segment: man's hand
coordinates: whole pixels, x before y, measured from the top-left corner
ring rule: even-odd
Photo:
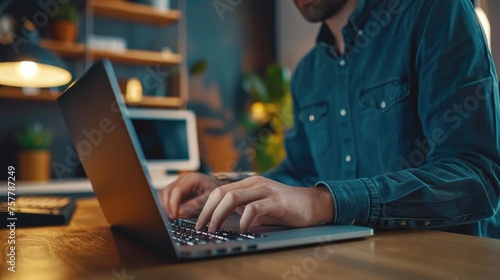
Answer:
[[[167,187],[159,191],[159,197],[161,198],[164,209],[170,219],[176,219],[180,217],[190,217],[199,214],[206,202],[210,193],[216,188],[223,184],[223,183],[210,176],[199,173],[187,173],[182,175],[174,182]]]
[[[214,189],[210,194],[196,224],[196,229],[200,229],[209,223],[209,232],[214,232],[219,229],[223,222],[235,208],[241,214],[240,229],[242,233],[248,232],[253,225],[284,225],[294,227],[305,227],[333,221],[333,201],[330,192],[324,187],[308,188],[292,187],[258,176],[253,176],[238,182],[229,184]]]

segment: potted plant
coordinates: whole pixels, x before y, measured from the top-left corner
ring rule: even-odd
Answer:
[[[290,70],[276,65],[269,65],[263,75],[252,73],[244,76],[242,83],[242,87],[246,94],[248,99],[246,109],[242,117],[242,125],[253,140],[253,149],[254,147],[256,170],[259,172],[263,172],[272,168],[279,164],[286,155],[284,147],[284,138],[286,130],[292,127],[293,123],[292,100],[290,89],[290,81],[291,77]]]
[[[69,3],[64,5],[60,5],[57,12],[54,17],[51,24],[51,32],[53,39],[55,39],[64,42],[75,42],[77,38],[78,32],[78,21],[79,13],[76,5],[72,3]]]
[[[40,121],[30,126],[29,126],[22,132],[17,134],[17,138],[21,151],[18,158],[18,175],[20,180],[27,181],[46,181],[50,180],[50,167],[51,155],[49,148],[53,140],[53,134],[52,130],[44,128]]]

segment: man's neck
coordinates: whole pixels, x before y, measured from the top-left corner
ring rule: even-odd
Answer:
[[[343,28],[347,25],[350,17],[356,8],[358,4],[359,0],[348,0],[344,7],[335,15],[329,19],[325,20],[326,25],[327,25],[335,38],[335,42],[336,46],[335,46],[340,54],[343,54],[345,50],[345,45],[344,38],[342,32]]]

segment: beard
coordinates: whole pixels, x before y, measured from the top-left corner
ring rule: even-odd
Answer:
[[[295,4],[301,13],[304,18],[308,21],[313,23],[317,22],[321,22],[335,15],[344,7],[348,0],[293,0]]]

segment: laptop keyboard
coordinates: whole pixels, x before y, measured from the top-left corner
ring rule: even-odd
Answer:
[[[242,234],[235,232],[221,229],[214,233],[209,233],[206,226],[200,230],[195,230],[195,222],[181,219],[169,221],[171,228],[170,232],[177,245],[191,245],[189,246],[197,245],[218,244],[229,241],[240,241],[251,240],[259,238],[266,237],[265,235],[250,233]]]

